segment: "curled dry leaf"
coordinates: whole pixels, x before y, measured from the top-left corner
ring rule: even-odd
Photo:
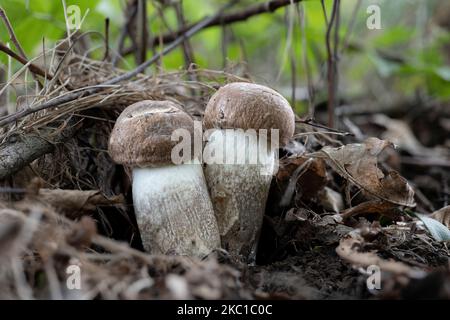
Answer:
[[[438,221],[450,229],[450,205],[449,205],[438,210],[431,214],[430,217]]]
[[[376,200],[372,201],[368,201],[347,209],[343,211],[340,215],[344,221],[349,218],[360,214],[377,214],[386,216],[394,219],[398,217],[400,213],[395,205],[385,201]]]
[[[328,187],[323,188],[320,192],[319,190],[318,197],[319,203],[327,210],[337,213],[344,209],[344,202],[343,198],[341,194]]]
[[[410,207],[415,207],[414,195],[414,191],[405,179],[397,171],[390,171],[386,175],[378,168],[377,156],[387,147],[393,145],[389,142],[375,138],[369,138],[363,143],[348,144],[337,148],[327,147],[322,148],[318,153],[313,154],[313,156],[323,156],[329,165],[341,175],[367,192],[381,199],[394,204]]]
[[[21,230],[22,231],[25,219],[25,217],[21,212],[11,209],[4,208],[0,210],[0,256],[5,255],[12,249],[14,243],[20,235]]]
[[[361,250],[365,241],[361,235],[357,232],[352,232],[341,239],[340,243],[336,250],[337,254],[344,260],[353,265],[359,267],[367,267],[373,265],[377,266],[382,270],[380,271],[388,272],[399,275],[405,275],[411,278],[419,278],[423,276],[425,272],[413,268],[401,262],[395,261],[391,259],[384,259],[380,257],[374,252],[364,252]]]
[[[411,129],[409,125],[404,121],[390,118],[383,114],[377,114],[372,117],[373,122],[380,126],[384,126],[386,130],[383,134],[382,138],[390,141],[396,145],[414,155],[418,155],[429,154],[433,152],[433,150],[428,149],[423,146],[417,139]]]
[[[96,224],[94,220],[88,216],[83,216],[73,227],[72,231],[66,236],[66,240],[68,244],[76,248],[90,247],[92,239],[97,233],[97,229]]]
[[[110,197],[107,197],[97,190],[90,190],[86,191],[78,190],[48,189],[40,189],[37,195],[37,199],[42,202],[47,203],[54,207],[59,212],[69,217],[74,218],[78,217],[81,215],[95,211],[97,206],[103,206],[120,205],[125,203],[123,195],[119,195]]]
[[[323,159],[317,158],[313,159],[306,157],[298,156],[300,157],[292,157],[280,160],[280,167],[276,177],[278,184],[284,186],[284,193],[282,202],[286,205],[291,199],[295,191],[299,191],[303,199],[309,199],[316,196],[318,191],[322,189],[327,184],[327,175],[325,163]]]

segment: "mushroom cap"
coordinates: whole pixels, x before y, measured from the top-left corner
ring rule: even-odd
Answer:
[[[173,147],[179,143],[178,141],[172,141],[171,136],[174,130],[179,129],[183,129],[188,130],[192,137],[194,130],[194,121],[187,113],[182,110],[180,106],[170,101],[157,101],[145,100],[133,104],[124,109],[118,118],[111,133],[109,143],[109,154],[115,162],[126,165],[142,167],[163,165],[171,163],[171,152]]]
[[[265,86],[251,83],[238,82],[234,82],[221,87],[211,98],[208,103],[205,111],[204,122],[205,127],[209,129],[216,128],[224,129],[237,128],[246,130],[251,129],[259,130],[262,129],[279,129],[280,146],[287,144],[290,138],[293,136],[295,128],[295,117],[289,102],[281,95],[277,92]]]

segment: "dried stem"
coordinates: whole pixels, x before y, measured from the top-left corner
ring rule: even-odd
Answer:
[[[105,52],[103,60],[106,61],[109,59],[109,28],[110,22],[109,18],[106,18],[105,21]]]
[[[6,14],[6,13],[2,7],[0,7],[0,17],[3,21],[8,31],[11,40],[15,46],[19,53],[20,57],[27,61],[28,59],[24,51],[17,38],[10,22]],[[33,77],[38,83],[41,88],[43,87],[42,85],[36,77],[34,72],[30,69],[32,68],[30,66],[29,69],[32,73]]]
[[[10,49],[7,46],[0,42],[0,50],[19,62],[24,65],[28,64],[29,62],[28,60],[20,56]],[[29,70],[34,74],[40,75],[41,76],[49,80],[53,79],[53,76],[49,74],[38,66],[30,62],[29,66]]]
[[[338,21],[338,16],[339,6],[340,0],[335,0],[333,3],[332,15],[328,24],[326,35],[326,45],[328,58],[327,59],[327,67],[328,89],[328,127],[334,127],[335,123],[335,109],[336,83],[336,63],[337,57],[336,55],[337,45],[336,41],[334,44],[334,49],[332,52],[331,43],[331,32],[334,26],[338,30],[338,25],[334,23]],[[326,18],[326,11],[324,6],[324,15]],[[335,42],[337,36],[337,30],[335,35]]]
[[[125,10],[126,14],[125,24],[123,26],[120,33],[118,43],[118,48],[117,50],[118,54],[115,54],[112,60],[113,67],[114,65],[115,67],[119,59],[120,54],[124,49],[124,45],[126,37],[127,37],[129,28],[137,13],[137,6],[135,1],[131,2],[129,2]]]
[[[185,62],[185,66],[187,70],[190,67],[192,63],[195,63],[193,51],[192,47],[189,40],[187,38],[187,40],[183,42],[183,51]],[[183,11],[182,4],[182,0],[181,0],[174,3],[174,8],[177,16],[178,22],[178,27],[181,29],[185,27],[186,23]]]
[[[137,42],[138,46],[136,54],[137,54],[137,60],[139,64],[140,64],[146,61],[147,45],[148,41],[147,22],[147,11],[146,0],[138,0],[137,30],[138,30],[137,38]]]
[[[60,105],[72,101],[81,97],[84,97],[92,95],[110,86],[132,78],[141,73],[152,64],[159,60],[161,56],[165,55],[170,52],[182,43],[187,38],[192,36],[201,30],[218,16],[225,10],[236,3],[236,0],[226,5],[214,15],[205,19],[190,29],[184,34],[165,48],[161,53],[159,53],[133,70],[111,79],[96,86],[87,88],[74,92],[69,93],[53,100],[34,107],[26,108],[8,116],[0,118],[0,127],[16,121],[21,118],[39,111]]]
[[[304,0],[272,0],[265,3],[261,3],[250,6],[240,11],[217,16],[206,25],[205,28],[216,26],[231,24],[237,22],[246,20],[253,16],[265,13],[273,12],[280,8],[288,5],[292,3],[297,3]],[[190,24],[181,29],[154,37],[151,42],[153,46],[170,43],[186,32],[188,30],[198,23],[193,24]],[[131,47],[123,51],[122,55],[126,55],[133,52],[135,48]],[[203,19],[199,21],[205,20]]]

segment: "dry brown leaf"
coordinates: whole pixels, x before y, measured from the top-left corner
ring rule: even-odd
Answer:
[[[341,194],[328,187],[325,187],[325,188],[319,191],[317,195],[320,204],[327,210],[337,213],[344,209],[344,202],[343,198]]]
[[[363,143],[348,144],[337,148],[325,147],[314,155],[324,155],[327,163],[341,175],[369,193],[381,199],[394,204],[410,207],[415,207],[414,195],[414,191],[403,177],[395,171],[391,171],[385,175],[378,167],[377,156],[387,147],[393,145],[389,142],[375,138],[369,138]]]
[[[407,275],[408,277],[415,278],[422,276],[423,272],[415,269],[401,262],[395,261],[391,259],[384,259],[380,257],[374,252],[364,252],[360,251],[364,243],[364,239],[357,232],[352,232],[352,233],[342,238],[339,245],[336,250],[337,254],[344,260],[353,265],[360,267],[367,267],[373,265],[378,266],[382,271],[389,272],[400,275]]]
[[[431,214],[430,217],[438,221],[449,228],[450,230],[450,205],[449,205],[438,210]]]
[[[386,130],[383,134],[382,138],[392,142],[396,145],[414,155],[418,155],[429,154],[435,151],[434,150],[425,148],[417,139],[411,129],[409,125],[404,121],[390,118],[383,114],[377,114],[373,116],[373,121],[377,124],[386,128]]]
[[[14,247],[13,243],[17,240],[23,228],[25,217],[22,212],[15,210],[3,208],[0,211],[0,258],[7,255]]]
[[[378,214],[390,217],[395,219],[398,215],[397,207],[391,203],[384,201],[375,200],[373,201],[368,201],[347,209],[340,213],[343,220],[345,220],[353,216],[361,214]]]
[[[87,216],[83,216],[74,226],[70,234],[66,235],[66,240],[68,244],[76,248],[90,247],[92,239],[97,233],[97,229],[95,221],[91,218]]]
[[[87,214],[96,210],[97,206],[103,206],[120,205],[125,203],[123,195],[119,195],[110,197],[107,197],[97,190],[90,190],[86,191],[78,190],[48,189],[39,189],[37,199],[42,202],[47,203],[54,207],[59,212],[69,217],[75,218],[83,214]]]
[[[313,159],[300,156],[298,157],[292,157],[280,160],[280,167],[276,176],[277,182],[281,185],[286,185],[286,193],[292,193],[296,190],[300,190],[304,198],[308,199],[316,196],[319,190],[323,189],[327,182],[327,175],[325,162],[321,159]]]

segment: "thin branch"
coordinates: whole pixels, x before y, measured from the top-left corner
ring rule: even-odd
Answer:
[[[193,51],[192,47],[189,40],[187,40],[183,42],[183,49],[185,64],[186,69],[188,69],[192,63],[195,63]],[[182,0],[179,0],[173,4],[173,6],[175,10],[178,22],[178,27],[181,29],[185,27],[186,25],[185,17],[184,16],[182,4]]]
[[[21,118],[39,111],[60,105],[77,99],[83,97],[89,96],[98,92],[111,85],[128,80],[143,72],[148,67],[160,59],[160,57],[169,53],[185,41],[185,39],[191,37],[213,21],[227,9],[236,3],[236,1],[232,1],[223,7],[214,15],[205,19],[190,29],[176,40],[166,47],[164,49],[161,53],[159,53],[133,70],[113,78],[94,87],[69,93],[61,97],[34,107],[25,108],[9,116],[0,118],[0,127],[16,121]]]
[[[314,118],[315,109],[314,107],[315,93],[311,71],[311,67],[307,56],[308,50],[308,46],[306,32],[306,15],[305,8],[301,7],[297,2],[296,7],[295,5],[298,17],[301,30],[301,39],[300,39],[302,46],[302,61],[306,76],[307,81],[308,93],[308,111],[309,117]]]
[[[0,51],[1,51],[10,56],[14,59],[24,65],[28,64],[29,62],[27,59],[23,58],[7,47],[7,46],[0,42]],[[34,74],[40,75],[41,76],[49,80],[53,79],[53,76],[49,74],[38,66],[32,63],[30,63],[29,66],[29,70]]]
[[[10,176],[40,157],[53,151],[56,145],[64,142],[72,138],[80,127],[80,123],[73,123],[73,120],[68,123],[61,124],[64,129],[56,129],[58,133],[53,132],[54,130],[43,129],[34,134],[30,134],[22,136],[17,136],[13,141],[12,136],[9,141],[1,145],[0,150],[0,180]]]
[[[207,28],[217,26],[230,24],[246,20],[251,17],[261,14],[273,12],[280,8],[291,4],[292,3],[297,3],[304,0],[272,0],[265,3],[261,3],[250,6],[242,10],[235,12],[218,16],[209,22],[210,23],[204,27]],[[195,22],[194,24],[190,24],[174,32],[170,32],[153,38],[151,43],[155,46],[172,42],[196,24]],[[126,55],[133,52],[135,48],[131,47],[123,51],[122,55]]]
[[[111,19],[107,18],[105,20],[105,51],[103,60],[106,61],[109,59],[109,30],[110,20]]]
[[[338,72],[339,72],[338,66],[339,60],[338,52],[339,42],[340,15],[340,0],[336,0],[336,11],[334,14],[336,15],[335,19],[334,28],[334,44],[333,59],[334,61],[333,68],[333,117],[331,120],[334,127],[335,123],[334,114],[335,112],[335,108],[338,107],[338,96],[337,92],[339,87],[339,76]]]
[[[321,4],[324,16],[325,23],[328,27],[328,19],[327,15],[326,8],[324,0],[321,0]]]
[[[126,13],[125,22],[122,28],[119,36],[117,54],[115,54],[112,60],[112,64],[114,67],[117,63],[119,59],[120,54],[124,49],[124,45],[126,37],[127,37],[129,28],[137,13],[137,6],[135,1],[128,3],[126,8],[125,11]]]
[[[10,40],[12,41],[19,53],[22,58],[27,59],[26,55],[23,49],[18,41],[11,24],[3,8],[0,7],[0,18],[3,20],[6,27],[10,36]]]
[[[356,21],[357,14],[360,8],[362,2],[361,0],[357,0],[357,2],[354,8],[348,25],[341,50],[339,51],[343,52],[346,50],[349,44],[350,38],[351,35]]]
[[[0,7],[0,17],[3,21],[8,31],[11,40],[19,53],[20,57],[26,60],[28,60],[28,59],[25,53],[16,36],[8,17],[6,13],[2,7]],[[29,68],[29,69],[32,73],[33,77],[38,83],[41,88],[43,87],[42,85],[36,77],[34,71],[33,73],[30,67]]]
[[[327,61],[328,89],[328,127],[334,127],[334,118],[335,96],[335,63],[336,58],[331,48],[331,32],[337,15],[339,4],[339,0],[334,0],[333,5],[332,14],[327,28],[326,35],[326,45],[328,58]],[[326,15],[326,11],[324,6],[324,15]]]
[[[138,33],[136,37],[138,46],[137,55],[137,60],[139,64],[140,64],[146,61],[147,47],[148,40],[147,23],[147,11],[146,0],[138,0],[138,12],[137,27]]]
[[[342,134],[343,135],[354,136],[354,134],[349,132],[339,130],[328,127],[318,123],[313,119],[311,118],[307,118],[309,119],[303,119],[305,120],[299,119],[295,120],[296,123],[300,123],[314,127],[322,129],[324,129],[330,132]]]

